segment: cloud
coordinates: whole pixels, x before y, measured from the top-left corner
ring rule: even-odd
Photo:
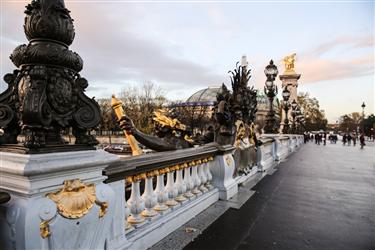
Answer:
[[[148,31],[137,29],[137,20],[146,14],[144,8],[138,5],[126,5],[126,8],[121,8],[121,16],[119,14],[117,5],[111,5],[97,4],[93,5],[67,2],[67,6],[71,11],[72,17],[75,21],[76,37],[70,49],[76,51],[84,59],[84,68],[81,74],[88,79],[91,87],[88,92],[99,95],[104,92],[98,91],[105,82],[111,82],[111,86],[123,85],[128,81],[136,81],[141,82],[148,80],[163,83],[163,87],[168,86],[179,89],[196,86],[206,86],[212,82],[219,83],[225,80],[226,75],[215,72],[214,67],[201,65],[183,58],[175,57],[170,54],[170,48],[166,42],[147,39],[141,34]],[[23,36],[22,24],[16,28],[4,30],[2,35],[6,50],[12,51],[16,45],[27,41],[19,39]],[[6,16],[7,22],[12,23],[16,20],[23,20],[23,7],[26,3],[9,4],[4,8],[13,15]],[[106,15],[102,13],[118,13],[114,15]],[[6,71],[11,64],[7,62]],[[2,60],[8,60],[2,56]]]
[[[373,47],[375,46],[375,41],[373,36],[354,37],[352,36],[346,36],[344,37],[339,37],[330,41],[321,44],[312,49],[308,54],[316,56],[320,56],[339,47],[349,49],[355,49]]]
[[[298,71],[302,73],[303,80],[302,78],[303,83],[314,83],[323,81],[334,80],[339,80],[358,77],[375,73],[374,69],[373,64],[369,57],[362,57],[344,61],[338,61],[318,58],[306,60],[299,61]]]
[[[316,83],[324,81],[348,79],[368,75],[375,74],[374,61],[374,53],[373,48],[375,44],[374,40],[372,36],[352,37],[346,36],[348,37],[340,37],[327,42],[325,42],[311,49],[301,53],[296,63],[296,70],[302,74],[301,82],[306,83]]]

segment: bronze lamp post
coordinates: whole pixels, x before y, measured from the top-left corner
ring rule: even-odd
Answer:
[[[278,74],[278,70],[276,66],[274,64],[272,59],[267,67],[266,65],[264,72],[267,78],[266,82],[265,83],[264,92],[268,98],[270,104],[269,106],[269,110],[266,117],[266,123],[264,128],[264,132],[267,133],[277,133],[277,129],[275,116],[275,112],[273,109],[273,101],[278,92],[277,86],[273,83],[275,79]]]
[[[362,132],[364,133],[365,132],[364,129],[364,122],[365,116],[364,109],[366,106],[364,102],[363,102],[361,106],[362,108]]]
[[[282,93],[283,98],[284,102],[285,119],[284,121],[283,134],[285,134],[289,133],[289,122],[288,113],[290,105],[289,100],[289,98],[291,94],[289,90],[285,87]]]

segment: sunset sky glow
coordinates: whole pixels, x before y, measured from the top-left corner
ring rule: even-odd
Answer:
[[[88,95],[98,98],[111,96],[130,84],[140,84],[145,81],[152,81],[164,89],[167,97],[172,100],[184,100],[197,91],[208,86],[218,86],[222,83],[230,84],[228,70],[232,70],[243,54],[247,55],[252,73],[250,83],[262,92],[265,80],[264,68],[272,58],[281,72],[285,69],[280,59],[291,53],[297,52],[296,71],[301,74],[299,92],[307,92],[318,99],[330,123],[335,123],[339,116],[349,112],[362,112],[361,105],[364,101],[366,105],[365,114],[374,113],[375,55],[374,1],[331,1],[327,2],[299,1],[202,1],[154,1],[66,1],[66,5],[75,21],[76,37],[70,49],[80,54],[84,61],[84,69],[80,74],[89,80]],[[1,0],[1,75],[12,71],[14,66],[8,57],[15,47],[28,41],[23,32],[24,6],[31,1],[21,1]],[[1,81],[1,90],[5,89],[5,83]],[[279,87],[281,82],[277,80]]]

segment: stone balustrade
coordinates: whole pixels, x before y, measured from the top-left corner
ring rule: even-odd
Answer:
[[[116,196],[125,198],[123,211],[117,210],[125,219],[124,224],[115,230],[124,232],[125,238],[119,239],[131,244],[131,248],[144,249],[149,247],[182,225],[221,198],[228,199],[236,193],[237,185],[233,180],[234,162],[231,154],[233,147],[222,147],[216,144],[212,144],[201,147],[170,152],[163,152],[139,156],[123,159],[112,164],[103,171],[108,178],[105,182],[116,188],[119,192]],[[120,185],[125,185],[128,191],[124,193],[125,187]],[[130,197],[126,199],[127,193],[130,193]],[[232,180],[230,184],[227,179]]]
[[[199,147],[168,152],[162,152],[120,159],[116,156],[100,150],[30,155],[23,155],[1,152],[3,163],[0,167],[0,190],[9,194],[10,200],[0,204],[0,240],[4,249],[146,249],[154,244],[219,200],[228,200],[238,193],[238,185],[255,177],[258,182],[267,172],[275,167],[281,159],[285,159],[291,153],[288,148],[296,148],[304,142],[300,135],[265,135],[260,138],[262,145],[257,148],[257,159],[250,160],[256,164],[250,168],[250,172],[240,176],[235,176],[234,146],[223,146],[213,143]]]

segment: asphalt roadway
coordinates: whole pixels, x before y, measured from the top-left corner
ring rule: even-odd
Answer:
[[[367,249],[375,250],[375,146],[373,142],[367,142],[367,146],[362,150],[357,146],[343,146],[340,142],[336,144],[316,145],[311,142],[304,145],[284,162],[279,165],[276,172],[263,178],[257,185],[251,189],[257,192],[238,210],[232,208],[228,210],[183,249],[213,249],[217,250],[236,249],[335,249]]]

